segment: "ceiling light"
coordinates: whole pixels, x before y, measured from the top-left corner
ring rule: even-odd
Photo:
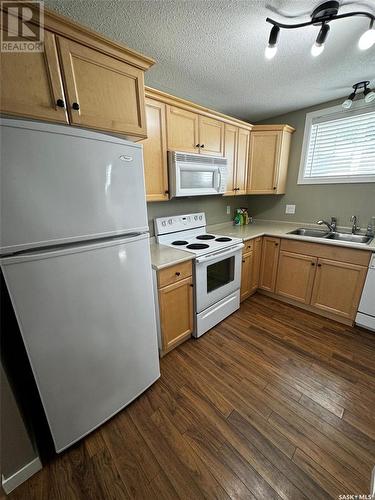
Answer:
[[[366,85],[366,89],[364,91],[364,99],[366,103],[369,103],[375,100],[375,92],[374,90],[370,90]]]
[[[359,49],[362,50],[366,50],[372,47],[375,43],[375,29],[373,25],[374,24],[374,20],[372,20],[370,24],[370,28],[367,31],[363,33],[358,42]]]
[[[272,59],[276,54],[277,50],[277,46],[276,46],[279,33],[280,29],[278,26],[273,26],[270,33],[268,45],[265,50],[265,57],[268,59]]]
[[[266,57],[270,59],[276,54],[276,43],[280,28],[287,29],[293,29],[305,27],[313,25],[316,26],[321,26],[317,39],[311,49],[311,54],[316,57],[324,51],[324,43],[327,37],[330,28],[328,23],[340,19],[357,16],[367,17],[370,21],[370,27],[361,37],[358,43],[361,50],[366,50],[375,44],[375,31],[374,27],[375,15],[370,12],[361,11],[359,12],[347,12],[342,14],[338,14],[340,5],[339,1],[331,0],[323,3],[314,10],[311,15],[311,20],[302,23],[294,24],[286,24],[267,18],[266,21],[272,25],[268,46],[265,53]]]
[[[356,94],[354,91],[353,93],[351,93],[347,99],[342,103],[342,107],[345,109],[350,109],[352,105],[354,98]]]
[[[369,103],[375,100],[375,91],[371,90],[368,86],[370,82],[368,81],[362,81],[353,85],[354,90],[349,96],[342,104],[343,109],[350,109],[352,105],[354,99],[357,94],[363,92],[364,99],[366,103]]]

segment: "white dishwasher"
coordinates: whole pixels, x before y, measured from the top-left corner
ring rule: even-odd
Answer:
[[[358,325],[371,330],[375,332],[375,253],[373,253],[370,262],[368,272],[365,283],[360,302],[355,322]]]

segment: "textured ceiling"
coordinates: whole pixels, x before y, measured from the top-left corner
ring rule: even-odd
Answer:
[[[324,53],[315,59],[310,56],[310,48],[316,38],[318,27],[310,27],[294,30],[281,30],[277,55],[271,62],[264,59],[264,49],[267,43],[270,27],[264,20],[268,16],[288,23],[289,16],[299,16],[293,22],[306,20],[313,9],[321,1],[287,0],[171,0],[45,0],[46,6],[144,54],[153,57],[158,63],[146,73],[146,83],[151,86],[240,118],[255,121],[348,95],[352,84],[360,80],[375,78],[375,46],[362,53],[357,46],[358,38],[368,26],[368,21],[362,17],[339,20],[332,23]],[[352,10],[375,10],[375,0],[362,1],[341,6],[340,13]]]

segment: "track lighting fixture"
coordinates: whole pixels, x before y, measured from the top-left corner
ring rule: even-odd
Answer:
[[[356,96],[358,91],[362,92],[360,89],[363,89],[363,92],[365,102],[368,103],[372,102],[375,98],[375,91],[371,90],[368,86],[370,82],[368,81],[364,81],[356,83],[352,86],[354,90],[342,104],[343,109],[350,109],[352,105],[353,101]]]
[[[372,47],[375,43],[375,15],[369,12],[362,11],[339,14],[339,1],[328,1],[323,3],[314,10],[311,15],[311,20],[306,22],[292,25],[281,23],[267,17],[266,21],[272,25],[269,42],[265,52],[266,58],[271,59],[276,55],[277,49],[277,39],[279,34],[280,28],[287,29],[294,29],[312,25],[317,26],[321,26],[315,42],[311,48],[311,55],[315,57],[319,55],[323,52],[326,39],[330,29],[329,23],[335,20],[349,17],[358,16],[367,17],[370,21],[369,29],[363,33],[359,40],[358,45],[361,50],[366,50]]]

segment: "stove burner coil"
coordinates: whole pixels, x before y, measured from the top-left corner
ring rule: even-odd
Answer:
[[[196,238],[196,239],[201,240],[210,240],[215,239],[215,236],[214,235],[206,234],[201,234],[203,235],[198,235]]]
[[[204,249],[209,248],[209,246],[208,244],[194,243],[193,244],[189,244],[186,248],[191,249]]]
[[[218,239],[217,237],[215,241],[220,242],[225,242],[232,241],[232,238],[226,237],[219,237]]]
[[[180,246],[189,244],[188,243],[187,241],[179,240],[175,240],[177,241],[173,241],[172,244],[173,245]]]

